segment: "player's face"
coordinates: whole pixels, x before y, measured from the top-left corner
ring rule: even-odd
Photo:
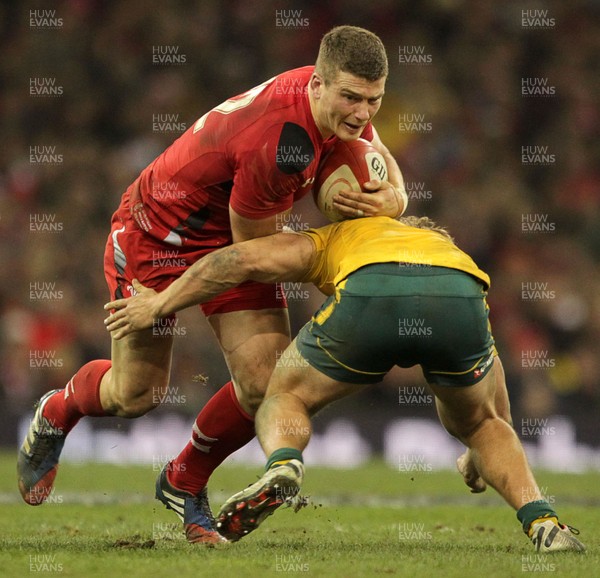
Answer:
[[[380,108],[385,86],[385,77],[372,82],[345,72],[339,72],[336,78],[326,85],[321,77],[315,73],[311,85],[316,104],[315,111],[315,120],[324,138],[335,135],[342,140],[347,141],[358,139],[361,135],[365,126],[375,115]]]

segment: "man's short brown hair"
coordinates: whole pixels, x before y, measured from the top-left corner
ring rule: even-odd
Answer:
[[[322,76],[326,84],[334,80],[340,71],[349,73],[372,82],[388,76],[388,62],[384,45],[377,35],[365,29],[353,26],[338,26],[326,33],[321,42],[315,67],[315,71]]]

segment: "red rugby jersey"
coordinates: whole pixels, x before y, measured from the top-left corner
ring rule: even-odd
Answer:
[[[177,246],[193,245],[215,248],[232,242],[228,208],[229,204],[241,216],[252,219],[265,218],[289,209],[292,204],[310,191],[324,146],[337,137],[323,141],[310,110],[307,87],[314,67],[308,66],[283,73],[217,106],[203,116],[145,169],[122,198],[141,229],[158,239]],[[369,123],[361,136],[372,140],[372,129]]]

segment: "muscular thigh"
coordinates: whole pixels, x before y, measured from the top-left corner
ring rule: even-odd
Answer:
[[[103,407],[118,415],[129,417],[142,414],[158,404],[157,400],[164,396],[164,390],[168,385],[171,365],[173,336],[158,334],[151,329],[130,334],[120,340],[112,340],[112,366],[101,389],[101,398]]]
[[[266,394],[266,398],[280,394],[290,393],[301,399],[309,411],[311,415],[332,402],[357,392],[364,388],[367,384],[360,384],[343,382],[327,376],[305,359],[299,351],[297,345],[297,339],[295,339],[286,350],[273,371]]]
[[[290,342],[290,331],[287,310],[278,308],[227,312],[209,316],[208,320],[214,331],[220,345],[233,380],[238,398],[243,408],[251,414],[255,413],[265,392],[272,372]]]

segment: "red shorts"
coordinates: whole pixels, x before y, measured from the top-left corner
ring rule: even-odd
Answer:
[[[185,272],[189,266],[215,249],[195,246],[179,247],[162,242],[140,230],[126,210],[121,209],[113,215],[111,232],[107,241],[104,257],[104,272],[112,299],[131,297],[133,293],[132,280],[136,279],[149,288],[162,291]],[[206,316],[222,313],[245,310],[255,310],[288,307],[285,298],[275,284],[265,284],[248,281],[223,293],[200,306]]]

